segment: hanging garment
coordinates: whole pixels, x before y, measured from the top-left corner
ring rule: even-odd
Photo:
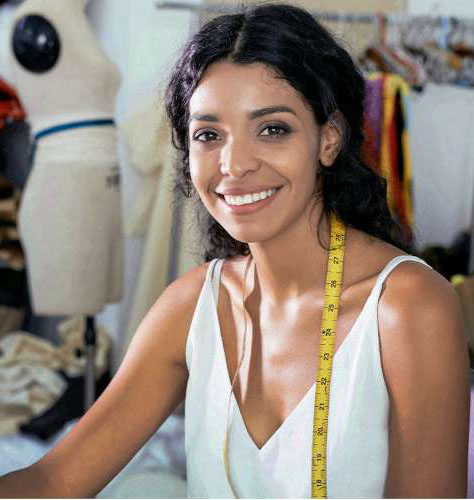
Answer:
[[[366,113],[365,115],[366,141],[362,151],[372,162],[378,162],[378,167],[374,170],[387,180],[387,201],[393,217],[400,225],[407,241],[411,243],[413,238],[413,222],[414,224],[412,193],[412,169],[410,143],[408,131],[409,115],[409,101],[410,91],[406,82],[397,75],[378,73],[372,73],[366,76],[369,82],[367,86]],[[379,93],[379,85],[383,89]]]
[[[191,225],[191,212],[185,208],[181,211],[181,231],[174,235],[174,225],[178,224],[173,218],[173,203],[172,180],[177,160],[175,151],[171,141],[171,131],[166,118],[163,104],[156,107],[156,99],[154,95],[135,106],[134,111],[122,125],[121,130],[127,148],[128,158],[131,164],[142,176],[141,187],[125,220],[125,233],[129,236],[145,236],[145,242],[137,281],[133,295],[131,308],[126,322],[127,326],[123,336],[122,355],[126,352],[130,342],[140,322],[164,289],[168,284],[171,258],[176,258],[178,262],[176,271],[178,276],[199,264],[191,251],[194,237],[194,229]],[[171,254],[173,237],[177,237],[179,241],[175,256]]]
[[[431,83],[460,85],[465,86],[474,86],[474,34],[472,22],[467,19],[453,19],[446,16],[416,16],[406,18],[404,22],[399,22],[400,38],[403,42],[404,49],[423,66]]]
[[[365,139],[362,148],[363,158],[367,165],[371,167],[376,173],[380,175],[381,134],[382,133],[383,105],[382,97],[383,93],[383,78],[380,76],[368,78],[365,82],[364,124],[364,135]]]
[[[474,127],[474,92],[470,89],[429,83],[422,94],[414,94],[411,100],[410,115],[410,133],[412,146],[414,193],[415,204],[414,206],[416,238],[418,249],[433,245],[450,247],[458,234],[472,228],[472,205],[474,198],[474,142],[472,138]]]
[[[416,256],[398,256],[391,260],[379,275],[373,288],[350,332],[336,353],[333,362],[330,396],[327,453],[327,498],[382,498],[385,484],[389,447],[389,397],[382,370],[377,318],[377,306],[384,281],[390,272],[403,261],[412,261],[427,264]],[[228,398],[231,388],[217,313],[217,304],[222,260],[215,260],[210,263],[205,281],[195,309],[186,346],[186,361],[189,372],[185,404],[185,445],[187,464],[188,498],[214,498],[233,497],[226,477],[222,451],[226,422]],[[227,446],[231,481],[239,498],[311,498],[311,463],[315,386],[314,384],[297,406],[261,449],[257,448],[247,431],[233,394],[231,408],[231,420]]]

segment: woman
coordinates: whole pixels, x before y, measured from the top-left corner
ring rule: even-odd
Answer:
[[[189,497],[251,497],[310,497],[313,408],[328,255],[331,213],[345,225],[345,256],[334,350],[327,442],[327,497],[461,497],[466,495],[469,391],[469,365],[460,307],[450,283],[419,259],[409,255],[387,210],[386,185],[360,160],[364,83],[349,56],[306,11],[286,5],[264,5],[214,19],[194,35],[174,69],[167,91],[166,101],[176,147],[181,150],[179,189],[196,200],[208,262],[172,283],[156,302],[139,327],[125,360],[109,387],[73,430],[38,463],[0,479],[0,490],[5,495],[92,496],[102,489],[124,466],[186,396],[186,447]],[[222,455],[225,440],[227,446],[225,466]]]

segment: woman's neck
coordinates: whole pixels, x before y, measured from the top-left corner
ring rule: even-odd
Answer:
[[[258,287],[261,297],[265,297],[265,301],[275,306],[297,300],[305,294],[324,289],[327,265],[330,229],[328,221],[323,216],[321,231],[322,242],[326,248],[322,247],[318,240],[316,224],[301,224],[296,228],[292,228],[291,234],[284,234],[269,241],[249,244],[250,249],[255,268],[255,281],[254,286]],[[314,220],[319,220],[319,213],[317,213]]]

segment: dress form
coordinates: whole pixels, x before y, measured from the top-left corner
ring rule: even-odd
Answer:
[[[120,301],[123,290],[123,240],[116,129],[111,126],[89,126],[82,128],[68,129],[44,137],[37,142],[30,175],[26,185],[19,214],[19,231],[26,256],[30,291],[34,313],[42,315],[93,315],[101,311],[106,304]],[[99,120],[113,117],[120,77],[116,68],[103,52],[94,36],[84,12],[87,0],[26,0],[17,9],[11,27],[9,54],[15,86],[27,113],[33,134],[55,126],[90,120]]]

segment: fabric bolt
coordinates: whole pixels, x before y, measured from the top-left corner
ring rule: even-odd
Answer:
[[[394,257],[383,269],[350,332],[334,356],[331,382],[327,450],[327,498],[379,498],[383,496],[389,448],[389,398],[381,365],[377,306],[384,281],[391,271],[402,262],[413,261],[431,267],[420,258],[411,255]],[[220,276],[223,260],[214,259],[211,263],[195,309],[186,346],[186,359],[189,375],[185,403],[185,445],[187,465],[188,498],[232,498],[233,494],[227,481],[222,454],[226,423],[228,397],[231,388],[217,313],[217,304]],[[232,484],[238,496],[242,498],[311,498],[311,463],[315,384],[310,389],[279,428],[259,450],[247,431],[233,393],[228,441],[228,459]]]

